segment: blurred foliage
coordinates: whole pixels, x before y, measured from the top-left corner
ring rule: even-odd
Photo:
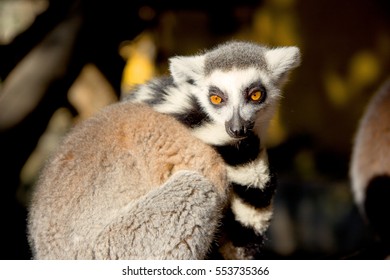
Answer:
[[[48,0],[0,0],[0,44],[5,44],[11,42],[14,37],[20,32],[26,29],[34,20],[35,16],[47,9],[48,5]]]

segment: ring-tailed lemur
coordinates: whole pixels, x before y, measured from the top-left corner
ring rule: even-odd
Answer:
[[[386,255],[390,256],[390,224],[386,219],[386,214],[390,212],[390,206],[389,202],[390,194],[390,80],[388,80],[374,96],[369,103],[358,127],[352,153],[350,171],[351,186],[353,191],[355,201],[363,215],[372,227],[384,246],[383,250]]]
[[[170,68],[171,76],[158,78],[138,87],[123,98],[125,102],[143,103],[153,107],[158,112],[171,115],[188,127],[196,137],[215,148],[225,161],[232,194],[229,210],[225,214],[222,231],[225,235],[220,242],[219,251],[224,258],[241,259],[255,258],[258,253],[273,212],[272,201],[275,189],[275,177],[269,169],[266,152],[264,145],[268,124],[276,109],[281,96],[281,88],[285,81],[290,70],[300,64],[300,53],[298,47],[286,47],[270,48],[253,43],[232,41],[195,56],[178,56],[170,59]]]
[[[172,77],[155,80],[141,87],[130,96],[130,100],[111,105],[93,117],[79,124],[67,135],[42,172],[33,193],[28,218],[28,233],[34,259],[207,259],[211,244],[215,241],[221,215],[231,192],[227,190],[227,179],[234,191],[230,209],[226,215],[223,231],[228,233],[225,241],[221,241],[221,253],[226,258],[253,258],[273,211],[270,205],[274,191],[273,178],[269,171],[265,152],[260,142],[280,96],[280,87],[290,69],[299,63],[299,51],[294,47],[271,49],[247,43],[229,43],[205,54],[193,57],[178,57],[171,60]],[[132,102],[150,104],[155,110],[147,106]]]

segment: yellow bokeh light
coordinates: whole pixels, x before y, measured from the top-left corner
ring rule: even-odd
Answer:
[[[144,83],[148,80],[155,76],[156,72],[154,61],[155,57],[155,47],[151,35],[147,33],[143,34],[133,42],[129,45],[122,47],[126,50],[122,50],[126,57],[127,61],[123,71],[122,82],[122,91],[127,92],[132,89],[135,85]]]
[[[361,88],[374,83],[378,78],[380,74],[381,70],[380,62],[378,57],[373,53],[368,51],[363,50],[354,55],[351,60],[349,68],[349,80],[352,86],[356,89]]]
[[[330,102],[337,107],[339,107],[345,105],[348,101],[348,96],[350,92],[349,93],[348,87],[346,83],[342,78],[341,76],[333,72],[331,72],[324,75],[324,85],[326,90],[327,96]]]

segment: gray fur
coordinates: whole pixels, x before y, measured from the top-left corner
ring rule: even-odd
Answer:
[[[250,42],[233,41],[229,41],[210,50],[194,56],[189,56],[185,57],[181,56],[174,57],[170,59],[170,70],[173,77],[177,84],[185,83],[189,80],[196,81],[200,81],[212,73],[217,70],[226,72],[235,69],[243,70],[252,67],[264,72],[269,76],[273,78],[273,82],[279,86],[285,82],[285,78],[288,73],[299,65],[301,61],[300,52],[298,48],[293,46],[272,48],[262,45]]]
[[[205,53],[204,74],[207,76],[215,70],[230,71],[234,66],[238,69],[243,69],[253,67],[268,71],[267,63],[264,56],[265,48],[257,44],[246,42],[233,42],[229,42],[221,45],[208,52]]]
[[[209,250],[210,245],[215,238],[214,234],[221,216],[221,209],[218,195],[212,184],[199,173],[190,171],[180,171],[172,176],[160,189],[153,190],[146,196],[127,206],[125,210],[100,233],[96,240],[95,257],[101,259],[204,259]],[[114,246],[110,244],[122,244],[122,246]]]

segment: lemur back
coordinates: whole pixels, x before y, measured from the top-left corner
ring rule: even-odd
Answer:
[[[388,80],[376,94],[372,97],[360,122],[356,133],[351,162],[350,175],[354,197],[357,204],[363,215],[367,220],[384,245],[388,255],[390,255],[390,224],[385,217],[390,211],[390,205],[389,201],[390,197],[390,80]]]
[[[270,48],[253,43],[231,41],[194,56],[170,58],[170,68],[171,76],[158,78],[138,87],[123,98],[123,102],[147,104],[159,112],[173,116],[188,127],[195,136],[211,146],[220,154],[226,165],[231,194],[230,205],[224,216],[222,230],[223,236],[218,244],[221,257],[230,259],[251,259],[259,257],[265,233],[270,223],[273,211],[272,201],[276,186],[276,177],[270,170],[264,145],[269,122],[278,106],[281,95],[281,88],[286,81],[289,71],[300,64],[300,53],[297,47],[288,47]]]
[[[210,147],[191,135],[188,129],[170,116],[160,114],[143,105],[127,103],[119,103],[110,106],[92,118],[78,125],[67,135],[59,149],[50,160],[41,175],[32,198],[29,214],[29,237],[34,257],[38,259],[201,259],[205,258],[213,241],[227,197],[225,166],[220,156]]]

